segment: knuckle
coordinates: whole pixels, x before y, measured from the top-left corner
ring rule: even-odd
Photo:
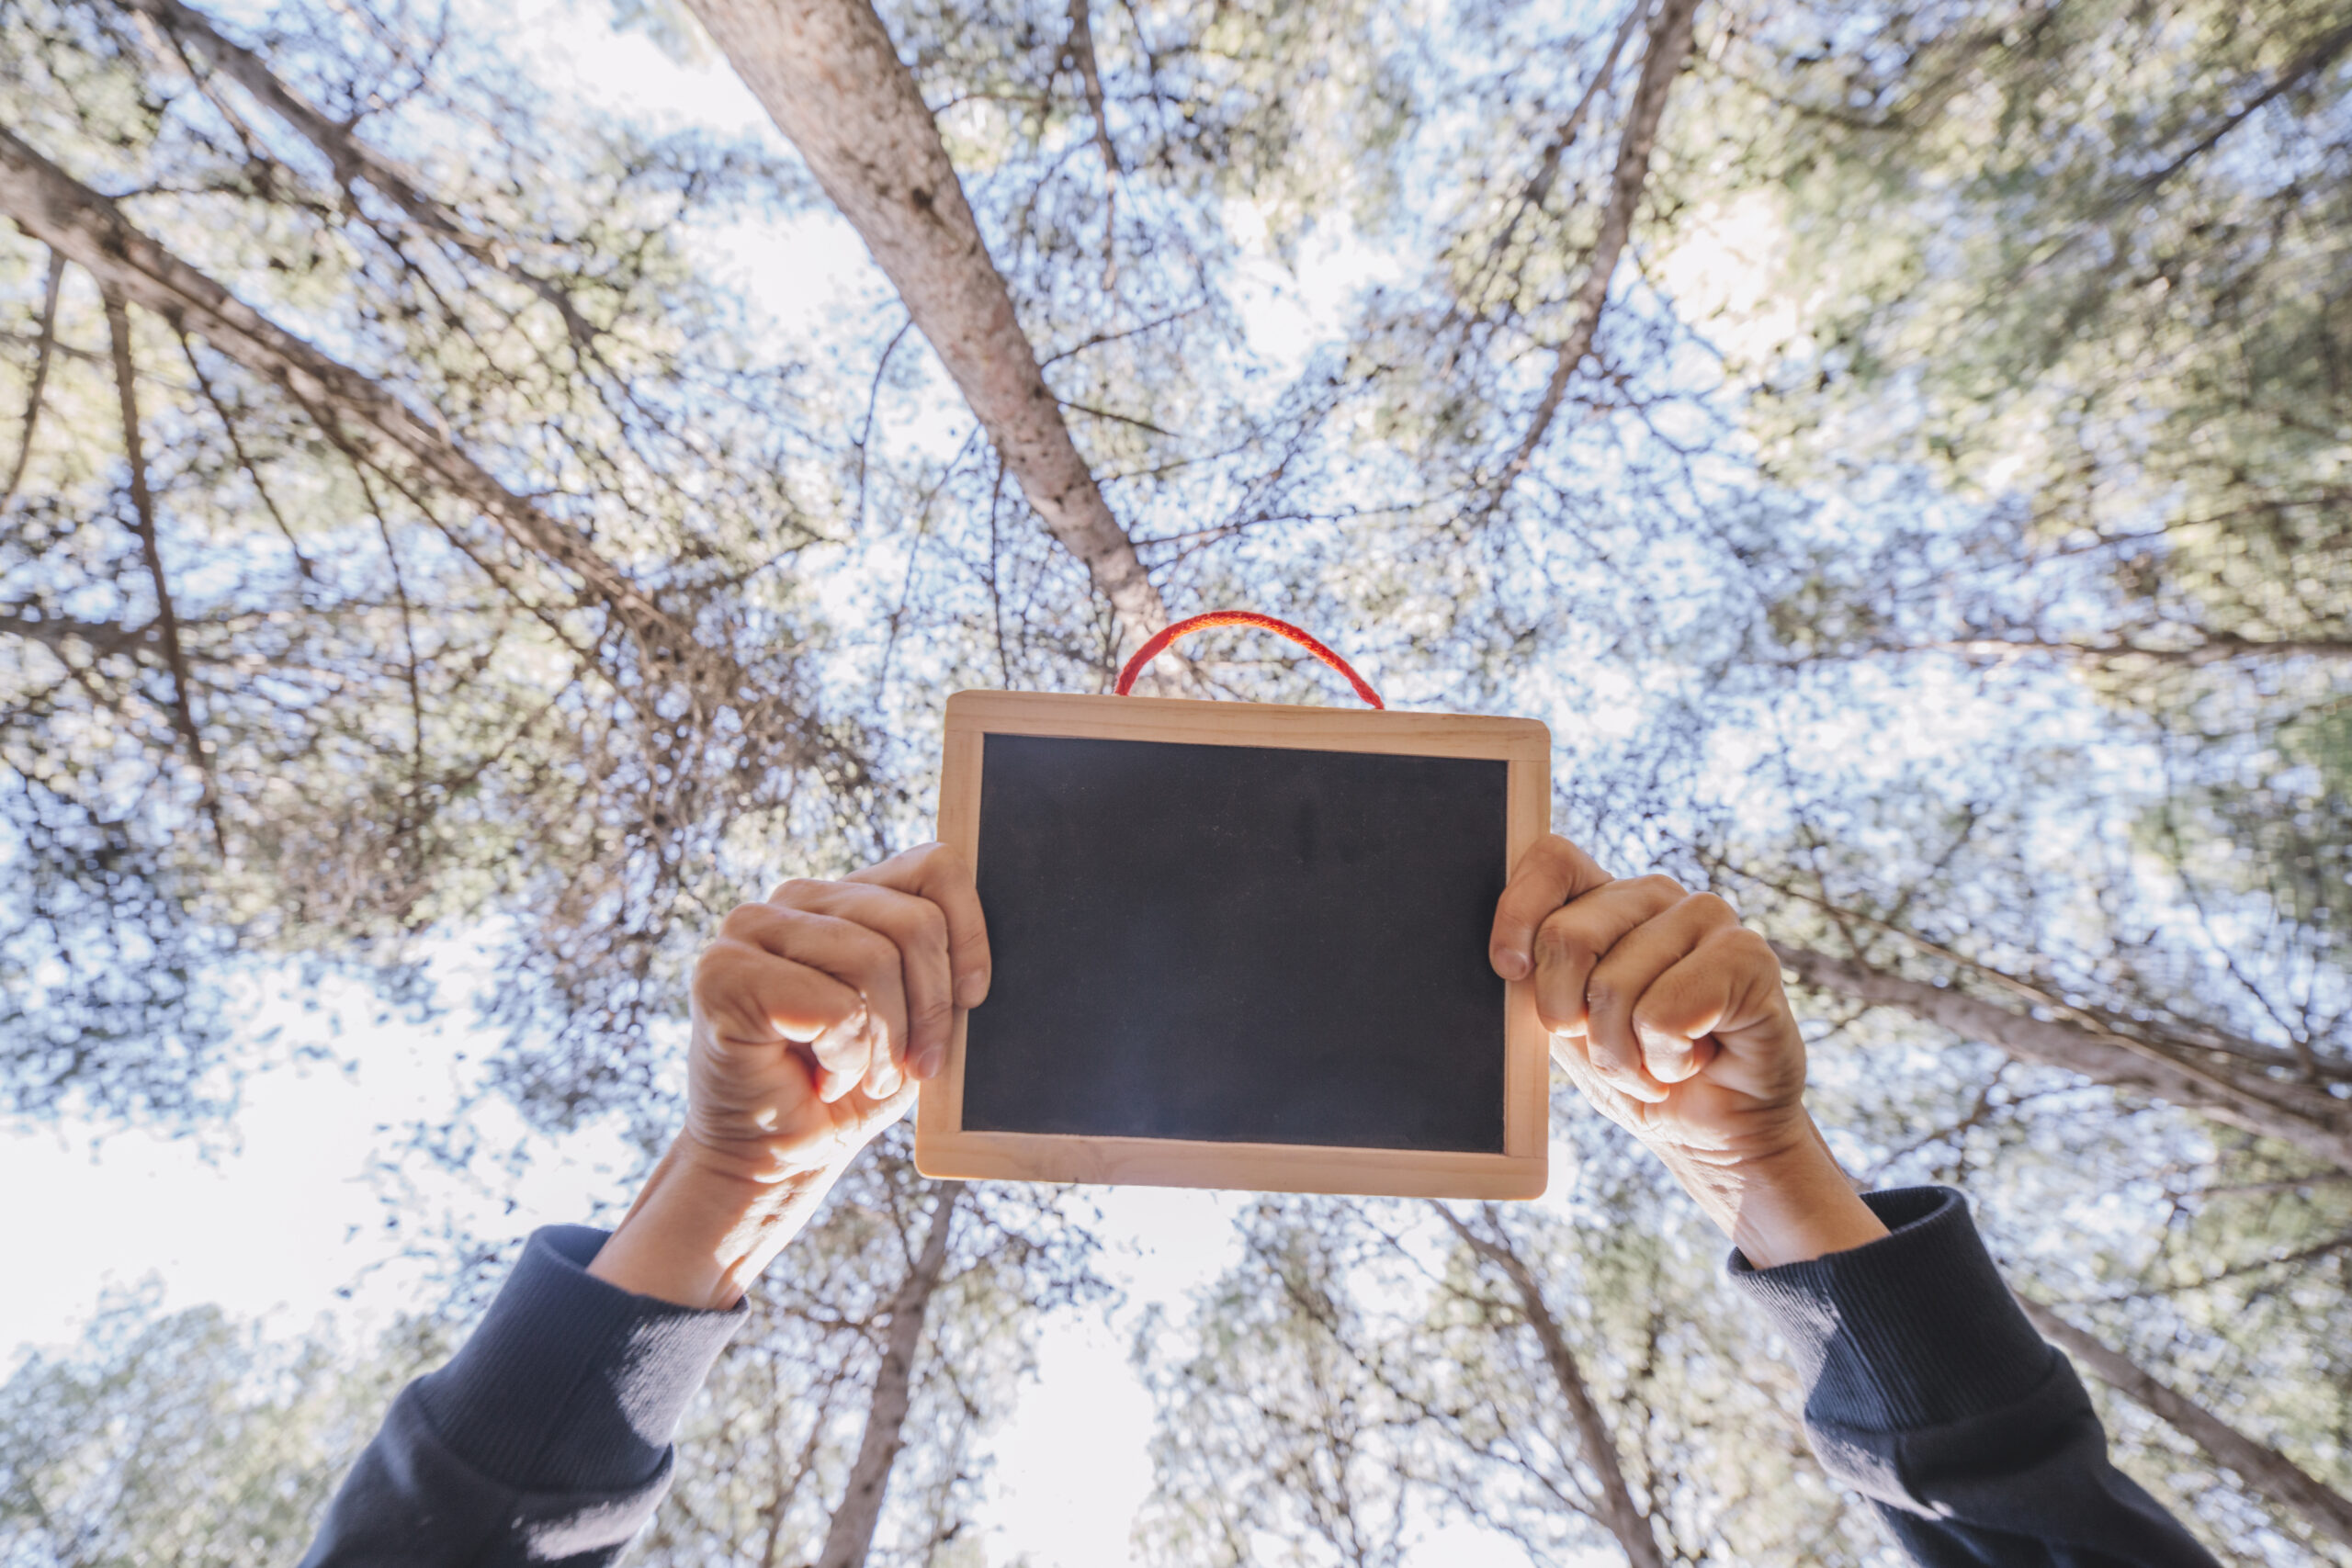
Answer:
[[[899,951],[896,944],[886,935],[868,927],[856,925],[852,927],[853,934],[851,941],[855,962],[861,968],[877,975],[887,974],[895,978],[900,968]]]
[[[1595,1016],[1611,1015],[1621,1009],[1623,998],[1615,987],[1606,984],[1594,984],[1588,987],[1585,1000],[1589,1011]]]
[[[800,906],[820,895],[831,886],[823,882],[807,878],[792,878],[777,885],[767,901],[772,904]]]
[[[1577,965],[1590,963],[1593,956],[1589,945],[1564,922],[1556,919],[1546,921],[1537,931],[1534,943],[1539,961],[1553,965]]]
[[[916,899],[910,919],[914,929],[911,934],[925,944],[943,945],[947,938],[947,921],[944,910],[928,899]]]
[[[1679,902],[1686,897],[1687,890],[1673,877],[1665,874],[1652,873],[1633,880],[1632,886],[1649,897],[1662,900]]]
[[[1736,924],[1736,915],[1725,899],[1713,892],[1702,891],[1690,894],[1682,898],[1679,907],[1692,917],[1711,925]]]
[[[718,932],[722,937],[742,940],[749,938],[769,923],[775,912],[769,906],[758,904],[744,904],[733,908],[721,921]]]
[[[956,849],[944,842],[934,841],[919,847],[910,852],[910,858],[927,872],[952,876],[963,875],[967,867],[964,858]]]

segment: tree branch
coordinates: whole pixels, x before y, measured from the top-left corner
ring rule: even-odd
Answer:
[[[2197,642],[2184,647],[2154,647],[2125,640],[2096,642],[2025,633],[2007,634],[1991,633],[1915,643],[1876,643],[1858,651],[1874,654],[1955,653],[1973,657],[2009,658],[2046,652],[2097,664],[2132,660],[2194,668],[2235,660],[2301,657],[2335,661],[2352,660],[2352,640],[2335,637],[2258,638],[2230,631],[2199,629]]]
[[[1636,1506],[1623,1474],[1612,1436],[1576,1359],[1532,1271],[1516,1251],[1506,1243],[1481,1234],[1442,1203],[1431,1200],[1430,1206],[1476,1255],[1495,1264],[1510,1282],[1569,1409],[1586,1461],[1592,1466],[1601,1488],[1601,1520],[1626,1553],[1631,1568],[1665,1568],[1649,1517]]]
[[[2162,167],[2134,182],[2125,197],[2110,206],[2109,210],[2153,194],[2273,100],[2310,79],[2352,47],[2352,21],[2345,22],[2319,36],[2261,90]]]
[[[1052,536],[1076,557],[1120,619],[1122,645],[1131,649],[1167,623],[1166,606],[1080,457],[985,243],[928,107],[867,0],[690,0],[694,9],[886,273]]]
[[[2304,1471],[2284,1454],[2245,1435],[2211,1411],[2186,1397],[2048,1306],[2020,1295],[2019,1303],[2036,1329],[2105,1382],[2176,1428],[2268,1502],[2302,1518],[2318,1532],[2340,1543],[2352,1546],[2352,1501]]]
[[[658,605],[575,531],[512,491],[458,445],[439,422],[413,412],[387,389],[279,327],[130,224],[112,200],[75,181],[5,128],[0,128],[0,209],[21,228],[93,274],[101,288],[203,336],[218,350],[292,396],[335,443],[379,467],[413,469],[485,514],[538,559],[578,580],[580,604],[602,607],[637,638],[652,659],[673,660],[681,678],[720,673],[704,668],[721,656],[698,639],[691,625]]]
[[[55,325],[65,258],[52,248],[49,254],[47,275],[35,367],[28,390],[20,446],[5,488],[0,488],[0,514],[5,514],[17,491],[28,462],[42,406],[46,383],[56,344]]]
[[[310,142],[328,162],[346,187],[361,181],[377,190],[419,227],[476,256],[523,285],[558,311],[571,338],[585,346],[597,335],[563,288],[513,263],[489,242],[473,233],[451,209],[426,193],[412,173],[352,135],[349,126],[333,120],[279,79],[259,55],[222,37],[203,15],[179,0],[122,0],[133,9],[149,16],[183,41],[190,42],[266,109]]]
[[[1629,235],[1634,214],[1645,189],[1663,110],[1672,86],[1691,50],[1697,0],[1665,0],[1650,29],[1643,67],[1619,143],[1610,199],[1595,241],[1589,269],[1575,299],[1576,319],[1568,335],[1556,348],[1553,373],[1526,433],[1505,469],[1486,509],[1490,513],[1529,465],[1556,415],[1572,376],[1590,352],[1599,329],[1614,271]]]
[[[1990,1043],[2023,1060],[2064,1068],[2102,1084],[2158,1099],[2241,1129],[2280,1140],[2342,1168],[2352,1171],[2352,1103],[2304,1084],[2279,1081],[2254,1069],[2200,1066],[2151,1043],[2073,1021],[2032,1018],[1951,988],[1886,973],[1855,960],[1784,945],[1779,949],[1781,963],[1804,983],[1875,1006],[1891,1006],[1968,1038]]]
[[[218,795],[193,711],[190,676],[159,543],[143,450],[127,310],[119,295],[102,289],[103,309],[108,327],[111,353],[137,534],[157,603],[156,625],[173,685],[173,717],[202,784],[201,807],[209,823],[216,851],[225,856],[225,839],[220,820]]]
[[[1646,11],[1648,0],[1636,0],[1629,6],[1596,73],[1567,116],[1559,123],[1539,159],[1536,173],[1529,179],[1509,219],[1488,247],[1489,267],[1510,243],[1526,214],[1540,208],[1548,196],[1566,151],[1573,145],[1587,115],[1612,82],[1622,50]]]
[[[1116,199],[1121,166],[1108,130],[1106,103],[1092,39],[1089,0],[1069,0],[1069,28],[1062,57],[1079,74],[1094,125],[1094,141],[1104,166],[1106,202],[1104,220],[1104,262],[1101,286],[1107,294],[1115,284],[1116,260],[1114,245]]]

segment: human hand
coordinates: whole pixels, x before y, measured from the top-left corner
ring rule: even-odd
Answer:
[[[1615,880],[1568,840],[1550,834],[1524,853],[1499,900],[1490,942],[1493,966],[1508,980],[1532,979],[1537,1008],[1558,1061],[1590,1103],[1653,1149],[1698,1201],[1762,1267],[1860,1244],[1885,1232],[1847,1184],[1804,1109],[1805,1044],[1781,985],[1778,955],[1716,895],[1690,892],[1663,874]]]
[[[730,1306],[815,1210],[848,1159],[912,1104],[919,1083],[938,1072],[956,1014],[985,998],[991,975],[987,940],[971,872],[953,852],[933,843],[834,882],[788,881],[764,901],[732,910],[696,964],[693,984],[686,1125],[588,1271],[625,1290],[689,1306]]]
[[[911,1105],[919,1082],[936,1075],[958,1010],[984,998],[990,977],[989,952],[971,872],[951,849],[932,843],[834,882],[795,880],[780,886],[767,900],[733,909],[696,965],[693,985],[686,1135],[705,1159],[752,1179],[774,1179],[831,1166],[852,1155]]]

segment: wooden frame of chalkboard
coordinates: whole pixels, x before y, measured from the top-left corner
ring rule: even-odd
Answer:
[[[1537,1016],[1531,981],[1505,983],[1487,970],[1485,976],[1499,993],[1501,1120],[1498,1147],[1385,1145],[983,1129],[967,1126],[967,1047],[970,1019],[959,1013],[942,1072],[922,1089],[917,1116],[916,1165],[930,1177],[1224,1188],[1396,1196],[1517,1199],[1540,1195],[1547,1178],[1549,1042]],[[1433,759],[1476,759],[1503,764],[1503,829],[1494,847],[1492,890],[1550,824],[1549,732],[1530,719],[1119,696],[966,691],[947,701],[937,832],[980,873],[985,908],[990,870],[981,860],[984,769],[989,736],[1163,743],[1162,756],[1204,746]],[[1487,932],[1483,921],[1465,936],[1482,957]],[[1136,821],[1136,834],[1149,834],[1151,822]]]

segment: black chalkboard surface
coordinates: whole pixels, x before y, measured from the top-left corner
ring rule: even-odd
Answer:
[[[970,1016],[964,1083],[965,1127],[978,1130],[1503,1153],[1505,985],[1489,965],[1487,935],[1505,878],[1507,763],[1498,760],[989,734],[985,740],[977,874],[995,969],[990,999]]]
[[[934,1174],[1523,1197],[1543,1187],[1544,1040],[1487,960],[1487,935],[1510,861],[1536,835],[1529,806],[1544,800],[1548,736],[1531,721],[1121,698],[958,694],[951,707],[941,833],[972,857],[995,969],[989,998],[965,1018],[943,1079],[925,1089],[917,1160]]]

